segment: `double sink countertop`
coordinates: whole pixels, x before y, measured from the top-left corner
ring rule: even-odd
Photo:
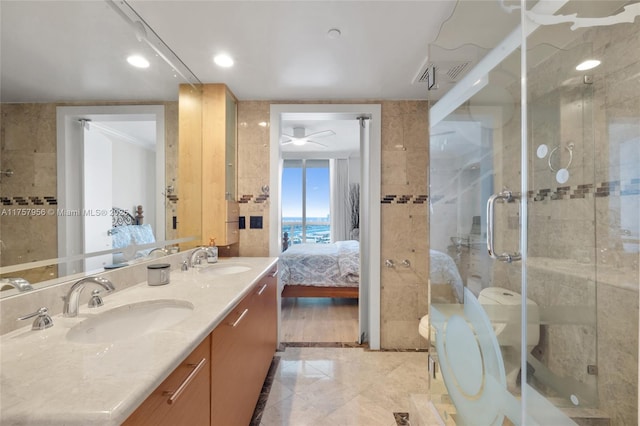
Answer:
[[[0,336],[0,425],[40,424],[55,425],[85,425],[90,424],[119,425],[129,416],[234,308],[259,280],[277,264],[277,258],[260,257],[221,259],[218,263],[195,268],[185,271],[171,271],[169,285],[149,286],[146,281],[129,288],[109,294],[103,294],[104,306],[90,310],[85,303],[80,305],[79,314],[75,319],[57,315],[53,317],[53,327],[39,331],[32,331],[30,319],[28,326]],[[124,305],[138,304],[146,306],[149,301],[193,307],[180,322],[166,328],[126,337],[135,332],[122,325],[123,335],[98,343],[72,341],[70,330],[83,321]],[[84,292],[90,292],[98,286],[88,285]],[[223,273],[216,272],[216,268],[225,268]]]

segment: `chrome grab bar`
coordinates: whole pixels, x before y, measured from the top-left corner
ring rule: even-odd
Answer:
[[[503,253],[499,255],[495,254],[494,241],[494,205],[497,200],[503,200],[508,203],[521,199],[520,195],[514,194],[510,191],[507,190],[497,194],[492,195],[487,202],[487,247],[488,253],[491,258],[509,263],[521,260],[521,254],[517,253],[511,254],[507,253]]]

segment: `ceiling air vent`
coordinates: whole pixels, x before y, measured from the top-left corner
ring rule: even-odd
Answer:
[[[452,81],[456,81],[458,77],[462,74],[469,68],[470,62],[466,62],[452,63],[449,67],[446,73],[446,74]]]
[[[433,64],[429,64],[423,69],[421,69],[414,82],[415,83],[425,83],[429,82],[429,80],[433,78],[432,73],[437,71],[434,66]]]
[[[425,63],[419,70],[414,79],[413,83],[428,83],[430,88],[439,82],[446,83],[455,83],[460,79],[471,69],[472,63],[471,61],[445,61],[447,62],[431,63]]]

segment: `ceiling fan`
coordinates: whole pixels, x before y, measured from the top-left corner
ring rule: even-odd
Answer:
[[[335,135],[335,132],[331,130],[326,130],[315,132],[310,134],[306,134],[305,128],[301,127],[293,127],[293,135],[283,133],[282,136],[281,145],[287,145],[291,144],[299,146],[305,145],[306,143],[310,143],[318,145],[326,148],[328,146],[310,139],[311,138],[320,138]]]

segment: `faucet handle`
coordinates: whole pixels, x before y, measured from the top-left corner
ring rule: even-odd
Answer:
[[[32,330],[43,330],[49,328],[53,326],[53,322],[51,318],[48,313],[48,309],[46,307],[42,307],[37,311],[32,313],[18,318],[18,320],[24,320],[35,317],[37,318],[33,321]]]
[[[96,289],[92,291],[92,295],[88,303],[88,307],[91,308],[96,308],[101,306],[104,304],[102,299],[100,295],[100,290]]]
[[[188,271],[189,267],[188,262],[189,261],[185,260],[182,262],[181,271]]]

